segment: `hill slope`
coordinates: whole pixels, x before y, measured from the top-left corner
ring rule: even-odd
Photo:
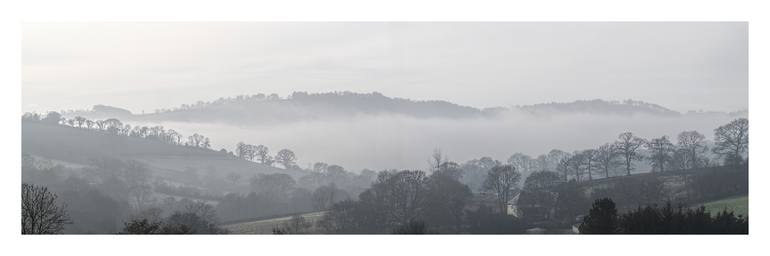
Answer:
[[[22,152],[38,157],[72,163],[86,165],[90,164],[93,159],[106,158],[112,158],[126,160],[131,159],[145,162],[159,175],[181,172],[191,168],[201,170],[214,169],[220,174],[225,174],[231,172],[237,173],[244,177],[249,177],[261,173],[286,173],[295,177],[301,175],[301,171],[281,169],[239,159],[224,153],[212,150],[168,144],[145,139],[114,135],[102,132],[64,126],[32,122],[22,122]]]
[[[421,101],[388,97],[376,92],[368,93],[339,92],[311,94],[296,92],[283,99],[276,95],[266,96],[262,94],[224,98],[209,102],[200,101],[190,105],[186,104],[176,108],[162,110],[149,114],[135,114],[123,109],[101,105],[94,106],[93,110],[65,112],[64,116],[71,117],[79,115],[94,119],[117,118],[124,121],[155,122],[225,123],[243,125],[288,123],[303,121],[344,119],[360,116],[397,115],[423,119],[437,118],[446,119],[463,119],[493,117],[508,111],[519,111],[535,116],[546,116],[576,114],[584,114],[626,116],[641,114],[666,117],[676,117],[686,115],[734,115],[739,116],[745,112],[730,113],[716,112],[693,112],[681,113],[656,104],[633,100],[617,101],[610,101],[598,99],[558,103],[557,102],[520,106],[510,108],[498,107],[482,109],[460,105],[444,101]]]
[[[487,112],[472,107],[462,106],[444,101],[416,101],[398,98],[391,98],[375,92],[366,94],[348,92],[311,94],[296,92],[286,98],[280,98],[276,96],[267,97],[261,94],[249,96],[239,96],[232,98],[223,98],[210,102],[200,102],[190,105],[183,105],[177,108],[157,111],[151,114],[127,114],[121,111],[119,116],[115,114],[119,108],[100,106],[91,111],[81,111],[64,113],[69,117],[80,115],[92,118],[116,117],[125,120],[157,122],[165,121],[209,123],[213,122],[243,124],[269,124],[301,121],[324,120],[354,117],[362,115],[400,115],[418,118],[472,118],[486,116]]]

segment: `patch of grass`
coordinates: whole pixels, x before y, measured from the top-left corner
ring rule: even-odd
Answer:
[[[281,226],[285,221],[291,220],[292,215],[288,215],[286,216],[261,220],[243,222],[239,223],[235,223],[223,225],[220,227],[227,229],[234,234],[272,234],[273,228],[277,228]],[[316,222],[322,218],[325,211],[318,211],[320,212],[315,212],[300,214],[304,218],[312,223]]]
[[[747,218],[748,214],[748,196],[742,196],[740,197],[735,197],[718,200],[709,202],[702,204],[706,209],[706,211],[710,211],[712,215],[715,215],[723,210],[733,211],[737,215],[742,215]]]

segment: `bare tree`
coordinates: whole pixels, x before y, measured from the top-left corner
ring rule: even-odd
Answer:
[[[271,165],[271,159],[269,155],[269,150],[267,146],[261,145],[259,145],[254,148],[255,153],[261,164]]]
[[[85,123],[87,129],[91,129],[94,125],[95,124],[94,121],[90,120],[86,120]]]
[[[715,143],[714,152],[724,157],[725,159],[725,164],[737,164],[743,162],[743,154],[748,151],[749,136],[748,132],[748,120],[745,118],[739,118],[725,125],[718,127],[715,131]]]
[[[653,163],[652,168],[653,173],[656,169],[659,171],[665,171],[665,167],[672,159],[672,155],[674,151],[674,146],[669,140],[667,136],[663,136],[659,138],[654,138],[646,143],[646,147],[650,152],[650,159]]]
[[[610,178],[610,169],[613,169],[616,164],[615,160],[618,155],[614,144],[607,143],[597,148],[596,153],[596,158],[597,162],[604,172],[606,178]]]
[[[105,122],[101,120],[97,120],[96,122],[95,120],[95,125],[98,130],[105,130],[106,128],[106,124]],[[71,119],[70,121],[72,121]],[[72,127],[72,124],[71,125]]]
[[[46,187],[32,185],[24,183],[22,185],[22,234],[54,234],[59,233],[64,229],[64,225],[70,223],[69,217],[65,209],[66,205],[61,205],[57,203],[57,195],[48,191]]]
[[[501,214],[507,214],[507,203],[513,198],[516,186],[521,178],[521,174],[511,165],[498,165],[489,170],[487,177],[484,183],[484,188],[496,194],[498,206]]]
[[[430,163],[430,168],[432,172],[434,172],[440,170],[441,166],[444,162],[447,162],[446,156],[442,154],[442,152],[440,148],[436,147],[437,148],[434,148],[433,152],[429,161]]]
[[[237,157],[243,159],[247,159],[248,153],[248,145],[243,142],[238,142],[236,145],[235,149],[235,153]]]
[[[81,116],[77,116],[73,118],[75,119],[74,120],[77,125],[77,127],[81,128],[86,123],[87,119]]]
[[[632,161],[641,159],[641,154],[640,156],[639,149],[645,144],[645,140],[639,137],[635,136],[630,132],[626,132],[618,135],[618,140],[615,144],[618,153],[624,158],[626,167],[627,175],[630,175],[632,167],[631,168]]]
[[[529,156],[525,154],[520,153],[516,153],[507,158],[507,163],[513,166],[517,170],[524,175],[534,171],[535,164],[533,159]]]
[[[582,154],[586,164],[585,169],[588,175],[589,181],[593,181],[592,175],[594,168],[598,164],[599,158],[599,153],[597,150],[593,149],[587,149],[582,152]]]
[[[313,171],[317,173],[324,173],[326,170],[329,164],[321,162],[316,162],[313,166]]]
[[[575,176],[577,182],[581,182],[581,175],[586,161],[583,153],[579,151],[575,151],[567,160],[567,162],[568,168],[574,172]]]
[[[701,155],[705,153],[708,150],[705,144],[705,136],[701,134],[696,131],[684,131],[677,136],[678,140],[677,145],[679,149],[683,152],[682,167],[686,169],[695,168],[701,167],[703,161]]]
[[[189,146],[196,147],[204,147],[207,141],[205,137],[202,135],[196,133],[188,137],[188,141],[187,145]]]
[[[106,130],[110,133],[115,134],[119,134],[119,130],[123,128],[123,125],[121,121],[117,119],[113,118],[105,120],[104,119],[104,123]]]
[[[279,151],[275,157],[275,161],[279,163],[284,166],[284,168],[288,169],[294,166],[295,165],[296,157],[293,151],[292,151],[288,149],[281,149],[283,150]]]

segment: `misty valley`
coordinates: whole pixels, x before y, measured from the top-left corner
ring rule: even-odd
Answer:
[[[680,112],[652,103],[632,100],[616,101],[597,99],[485,108],[470,107],[441,100],[417,100],[392,97],[377,93],[343,92],[241,95],[136,114],[119,106],[97,105],[92,108],[25,113],[22,117],[22,234],[748,234],[748,109],[726,112],[697,110]]]

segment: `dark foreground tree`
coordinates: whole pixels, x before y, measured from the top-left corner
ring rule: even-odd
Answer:
[[[624,214],[620,217],[619,226],[619,231],[623,233],[632,234],[748,234],[748,219],[741,216],[736,216],[731,212],[723,211],[712,217],[712,213],[705,211],[704,207],[693,209],[680,206],[675,209],[669,201],[664,207],[649,206],[632,211]]]
[[[588,215],[584,217],[583,221],[579,227],[579,232],[586,234],[610,234],[615,232],[617,228],[617,211],[615,207],[615,203],[609,198],[603,198],[595,201],[592,206]]]
[[[702,206],[694,209],[681,206],[676,208],[668,201],[664,207],[653,206],[638,207],[637,209],[618,216],[611,199],[605,198],[596,201],[579,228],[580,233],[593,234],[607,234],[611,233],[634,234],[748,234],[748,218],[743,216],[736,216],[731,212],[723,211],[713,215]]]
[[[70,223],[69,217],[65,209],[66,205],[60,205],[57,201],[57,195],[48,191],[49,190],[45,187],[22,183],[22,234],[54,234],[59,233],[64,229],[64,225]]]

